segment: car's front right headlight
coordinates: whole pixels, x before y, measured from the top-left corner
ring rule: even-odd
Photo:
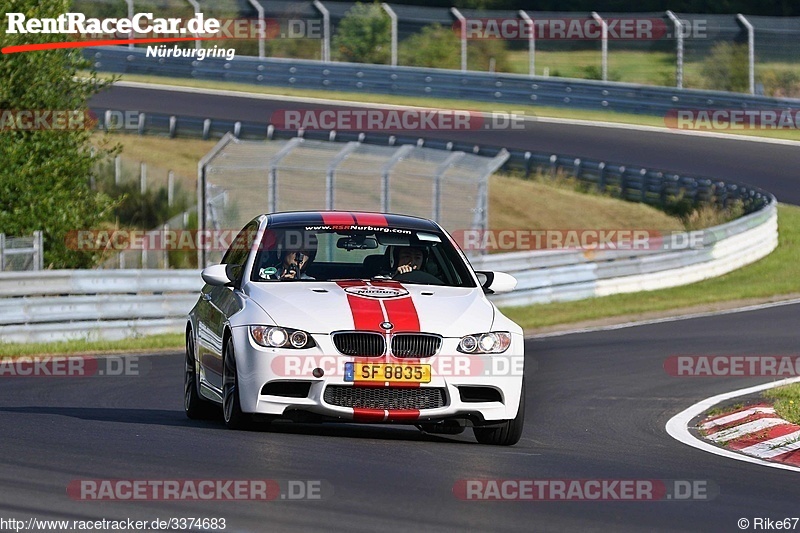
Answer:
[[[492,354],[502,353],[507,350],[511,343],[511,334],[507,332],[488,332],[464,336],[460,341],[457,350],[463,353]]]
[[[275,326],[250,326],[249,330],[252,338],[258,344],[265,347],[276,348],[301,349],[310,348],[316,346],[312,337],[305,331]]]

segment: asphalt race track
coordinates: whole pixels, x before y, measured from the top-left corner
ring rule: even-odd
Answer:
[[[793,305],[750,312],[528,341],[526,427],[521,443],[508,449],[475,444],[470,432],[456,437],[428,436],[408,427],[285,424],[265,432],[232,432],[218,422],[188,421],[182,411],[182,355],[141,357],[142,376],[77,378],[1,378],[0,388],[0,425],[3,429],[0,486],[3,495],[0,516],[79,519],[108,518],[226,517],[229,531],[294,531],[313,528],[347,531],[465,531],[469,529],[504,531],[737,531],[738,518],[768,517],[773,519],[797,516],[800,493],[796,473],[743,463],[694,449],[669,438],[663,426],[672,415],[704,397],[766,381],[755,379],[685,378],[667,376],[661,365],[673,354],[786,354],[795,351],[800,307]],[[74,479],[231,479],[326,480],[334,493],[319,501],[218,502],[80,502],[66,497],[66,486]],[[720,494],[708,501],[519,502],[463,501],[452,495],[456,481],[476,478],[704,480]]]
[[[735,181],[760,187],[774,194],[782,202],[800,204],[800,150],[797,145],[770,144],[708,137],[682,135],[668,130],[661,132],[646,132],[627,129],[532,122],[526,124],[525,130],[455,132],[451,131],[422,131],[419,136],[463,141],[522,149],[566,154]],[[116,86],[93,97],[89,104],[93,107],[179,115],[267,123],[275,111],[291,109],[324,109],[337,107],[266,99],[202,94]]]
[[[662,365],[670,355],[783,355],[796,353],[800,306],[791,305],[754,311],[622,329],[528,340],[526,427],[521,443],[508,449],[475,444],[470,431],[460,436],[429,436],[405,426],[276,424],[269,432],[231,432],[218,421],[188,421],[182,411],[183,355],[140,356],[140,375],[119,377],[47,378],[0,377],[0,425],[2,429],[0,467],[0,518],[109,519],[226,518],[228,531],[288,531],[328,529],[346,531],[449,531],[470,529],[508,531],[739,531],[738,519],[800,517],[800,489],[796,473],[736,461],[693,449],[668,437],[664,427],[670,417],[699,400],[720,393],[766,382],[769,378],[682,378],[668,376]],[[800,165],[798,147],[625,130],[537,123],[529,132],[464,133],[476,142],[569,153],[736,180],[764,187],[783,201],[800,204],[797,170]],[[75,501],[66,494],[70,481],[86,479],[204,479],[324,480],[324,499],[314,501],[225,502]],[[454,496],[453,485],[468,479],[520,479],[699,480],[719,493],[709,500],[524,502],[463,501]],[[92,106],[247,120],[287,107],[287,103],[256,99],[166,93],[117,87],[94,98]]]

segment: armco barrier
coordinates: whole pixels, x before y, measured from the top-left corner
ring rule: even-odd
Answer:
[[[197,299],[203,283],[198,271],[194,270],[58,270],[54,271],[1,273],[0,281],[0,342],[45,342],[70,339],[113,339],[180,331],[185,324],[186,315]]]
[[[5,342],[36,342],[80,338],[117,338],[166,332],[180,332],[203,284],[198,270],[94,270],[90,271],[54,271],[0,274],[0,338]],[[766,256],[777,246],[777,211],[775,201],[764,208],[733,222],[703,230],[700,248],[675,251],[646,250],[562,251],[517,252],[483,256],[471,260],[477,270],[503,270],[518,278],[518,287],[513,293],[490,296],[497,305],[511,306],[572,300],[629,292],[664,288],[691,283],[729,272]],[[687,241],[683,236],[675,241]]]
[[[501,270],[516,276],[519,284],[514,292],[492,297],[497,305],[516,306],[580,299],[622,293],[660,289],[692,283],[727,273],[764,257],[774,250],[778,244],[777,209],[774,202],[763,209],[732,222],[704,230],[701,248],[675,251],[629,251],[619,250],[599,252],[584,251],[552,252],[546,251],[518,252],[485,256],[471,260],[475,269]]]
[[[618,111],[630,113],[665,116],[672,109],[800,109],[800,100],[754,96],[726,92],[646,86],[625,83],[480,72],[465,72],[441,69],[391,66],[272,58],[239,57],[229,60],[208,57],[199,62],[190,58],[147,58],[145,50],[116,47],[94,47],[83,50],[98,71],[237,82],[259,85],[364,93],[496,102],[505,105],[534,105]]]

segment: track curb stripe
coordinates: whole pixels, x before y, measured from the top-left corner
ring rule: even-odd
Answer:
[[[774,461],[778,456],[770,461],[723,448],[705,440],[689,432],[689,424],[695,419],[719,403],[735,398],[752,394],[776,387],[800,382],[800,377],[794,377],[717,395],[698,402],[672,417],[665,425],[666,432],[672,437],[682,443],[697,449],[720,456],[771,468],[800,472],[800,459],[794,450],[782,455],[787,457],[781,462]]]

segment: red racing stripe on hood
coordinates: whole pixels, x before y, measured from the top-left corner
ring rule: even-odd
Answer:
[[[384,320],[383,312],[379,301],[371,298],[366,298],[352,294],[346,293],[347,300],[352,316],[355,330],[377,331],[382,332],[380,325]],[[341,281],[336,284],[342,288],[355,286],[363,286],[364,282],[357,280],[351,281]]]
[[[415,306],[412,297],[409,295],[397,298],[388,298],[383,300],[383,304],[388,316],[389,320],[394,326],[393,332],[417,332],[421,331],[418,313]],[[407,290],[401,283],[394,281],[374,281],[370,283],[375,286]]]

